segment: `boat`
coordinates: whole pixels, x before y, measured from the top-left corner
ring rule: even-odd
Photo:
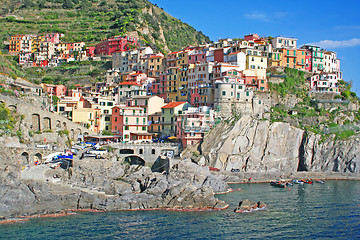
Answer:
[[[305,184],[304,183],[304,182],[297,180],[293,180],[293,183],[301,185]]]
[[[272,181],[271,180],[270,185],[275,187],[286,188],[286,183],[279,181]]]
[[[311,184],[313,184],[313,181],[308,179],[306,180],[302,179],[301,181],[304,183]]]
[[[318,183],[324,184],[325,182],[322,180],[316,179],[315,181]]]

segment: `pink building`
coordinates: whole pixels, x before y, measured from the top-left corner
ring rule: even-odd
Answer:
[[[253,41],[261,39],[260,38],[258,34],[251,34],[244,36],[244,40],[247,41]]]
[[[44,41],[47,42],[51,42],[55,44],[61,43],[60,42],[60,34],[58,33],[49,33],[44,36]]]
[[[160,81],[159,87],[160,93],[158,94],[157,95],[165,100],[167,99],[167,75],[165,74],[161,74],[159,79]]]
[[[181,140],[182,146],[184,148],[194,145],[202,141],[204,134],[210,130],[214,123],[213,119],[213,115],[214,111],[207,107],[193,108],[195,107],[189,107],[185,112],[177,117],[177,128],[176,137]]]
[[[128,73],[126,80],[127,82],[131,82],[139,84],[144,84],[146,79],[147,79],[147,75],[145,73],[139,72],[133,72],[129,74]]]
[[[188,63],[189,64],[201,63],[206,62],[206,50],[194,50],[188,53],[189,58]]]
[[[137,38],[130,37],[124,36],[116,36],[112,38],[110,38],[105,40],[100,43],[96,44],[95,49],[95,53],[98,55],[111,55],[115,52],[123,52],[131,49],[131,46],[137,47],[138,45]]]
[[[49,95],[54,95],[60,97],[65,96],[66,94],[67,89],[66,86],[62,85],[56,85],[41,83],[41,85],[44,91],[45,92]]]
[[[148,95],[160,95],[160,79],[157,79],[149,85],[148,90]]]

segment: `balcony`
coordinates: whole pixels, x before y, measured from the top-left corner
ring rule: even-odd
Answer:
[[[305,63],[299,62],[297,62],[297,65],[305,66]]]
[[[176,122],[172,121],[160,121],[159,123],[162,125],[172,125]]]
[[[185,126],[184,131],[185,132],[198,132],[200,133],[207,132],[211,129],[210,128],[209,126]]]

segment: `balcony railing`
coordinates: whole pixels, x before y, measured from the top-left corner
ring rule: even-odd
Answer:
[[[159,123],[163,125],[172,125],[176,122],[172,121],[160,121]]]
[[[210,129],[210,127],[208,126],[185,126],[184,131],[187,132],[208,132]]]

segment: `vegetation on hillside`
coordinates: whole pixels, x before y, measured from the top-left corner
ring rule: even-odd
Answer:
[[[65,33],[64,42],[72,42],[83,41],[93,45],[105,38],[117,35],[122,35],[131,32],[132,36],[137,35],[144,41],[144,44],[149,44],[158,50],[163,52],[167,49],[174,51],[189,45],[196,45],[210,42],[209,38],[197,31],[192,27],[169,15],[159,8],[146,0],[28,0],[1,0],[3,8],[0,14],[7,17],[0,19],[1,42],[8,40],[11,35],[20,34],[41,34],[53,32]]]
[[[336,138],[344,140],[357,133],[360,129],[357,125],[360,121],[360,113],[357,111],[350,111],[347,107],[349,103],[353,103],[358,104],[358,99],[355,93],[351,91],[351,83],[343,81],[339,81],[339,88],[342,93],[341,95],[337,95],[332,99],[323,100],[326,103],[334,103],[333,107],[325,108],[316,100],[311,98],[308,92],[307,81],[305,72],[288,68],[285,69],[286,76],[283,83],[276,84],[272,83],[269,83],[269,88],[274,96],[284,100],[295,96],[298,102],[294,107],[289,108],[284,104],[280,103],[271,108],[270,117],[271,122],[288,122],[292,125],[317,134],[322,134],[324,138],[331,134],[335,134]]]

